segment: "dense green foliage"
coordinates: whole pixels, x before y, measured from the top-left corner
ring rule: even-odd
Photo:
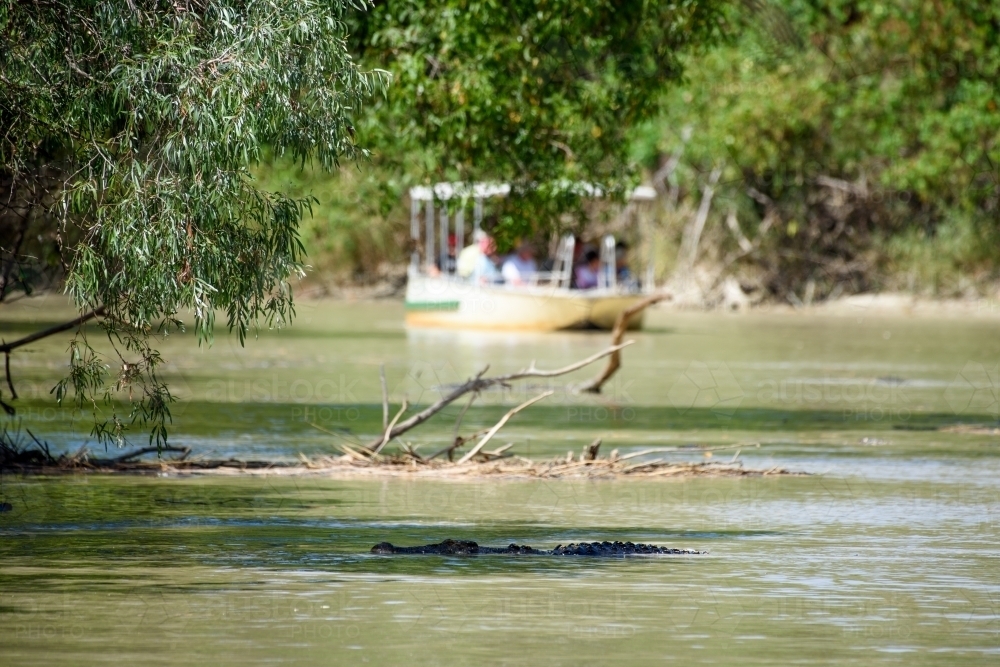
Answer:
[[[308,294],[324,294],[344,286],[384,283],[388,278],[394,282],[404,277],[411,247],[409,209],[405,204],[406,190],[414,181],[414,175],[368,162],[343,166],[333,178],[330,172],[312,165],[304,165],[287,158],[266,160],[253,171],[260,187],[296,198],[312,197],[311,214],[304,216],[299,225],[299,234],[307,256],[306,278],[302,284]]]
[[[638,179],[634,163],[629,159],[627,135],[630,128],[654,116],[664,86],[681,78],[681,53],[702,47],[716,37],[725,23],[720,0],[681,0],[669,4],[639,0],[384,0],[367,13],[356,15],[358,22],[352,42],[361,63],[391,71],[395,79],[385,99],[377,102],[357,127],[365,144],[377,147],[378,164],[422,181],[498,181],[511,183],[517,196],[506,199],[500,233],[508,237],[557,220],[560,214],[578,207],[581,196],[565,184],[585,180],[621,194]]]
[[[723,37],[712,49],[695,48],[680,57],[685,79],[668,88],[654,117],[638,129],[615,125],[616,138],[601,149],[618,153],[621,173],[635,173],[637,164],[653,175],[681,146],[684,128],[692,134],[669,181],[681,203],[660,234],[660,250],[676,255],[681,224],[698,206],[702,188],[714,166],[724,167],[702,243],[703,255],[725,273],[736,272],[746,289],[759,289],[761,298],[800,300],[884,288],[908,288],[952,295],[998,279],[1000,152],[997,82],[1000,64],[997,6],[979,2],[938,3],[922,0],[886,4],[840,0],[743,1],[718,25]],[[359,122],[360,133],[384,123],[372,170],[339,184],[283,166],[274,184],[319,195],[321,214],[304,240],[322,268],[324,256],[357,270],[395,256],[374,252],[395,234],[405,234],[405,209],[398,203],[407,184],[417,181],[489,176],[493,164],[516,172],[520,166],[506,161],[502,152],[520,149],[520,126],[502,118],[527,96],[500,99],[501,112],[483,121],[485,102],[469,111],[449,92],[446,80],[491,80],[479,74],[479,60],[465,52],[446,77],[428,64],[422,74],[405,50],[397,57],[417,69],[409,92],[395,91]],[[544,133],[531,135],[522,156],[581,179],[586,172],[555,149],[545,152]],[[732,209],[752,247],[748,253],[723,222]],[[577,135],[596,181],[601,175],[600,154],[587,156],[593,137]],[[494,121],[495,144],[467,134]],[[510,65],[517,78],[527,65],[523,58]],[[347,219],[378,222],[370,227],[342,222]],[[432,75],[445,79],[433,85],[420,78]],[[629,147],[634,160],[620,156]]]
[[[199,340],[211,338],[216,310],[223,310],[241,340],[258,321],[280,326],[294,312],[286,278],[302,271],[298,223],[310,202],[260,190],[249,173],[264,148],[331,168],[362,153],[353,140],[353,117],[385,81],[384,75],[361,73],[347,51],[347,0],[192,0],[172,2],[152,0],[6,0],[0,6],[0,127],[4,128],[0,151],[5,260],[4,295],[11,286],[29,290],[30,272],[20,266],[25,255],[38,255],[36,238],[48,246],[48,255],[64,267],[66,288],[81,310],[104,308],[102,324],[117,355],[114,372],[80,331],[71,345],[71,374],[54,389],[59,400],[71,395],[94,408],[100,440],[121,444],[130,422],[150,426],[158,443],[165,442],[171,396],[156,372],[161,360],[149,338],[179,325],[178,311],[190,308]],[[114,399],[128,397],[132,414],[119,416]],[[98,401],[103,397],[111,414],[99,414]]]
[[[712,166],[725,165],[714,209],[720,219],[733,206],[756,249],[743,260],[748,270],[770,294],[793,300],[811,280],[817,296],[892,286],[958,291],[960,278],[996,278],[1000,224],[1000,4],[970,0],[901,0],[892,4],[869,0],[789,0],[749,11],[739,38],[687,63],[688,83],[668,94],[664,114],[640,143],[639,153],[654,170],[658,156],[673,153],[681,144],[680,129],[691,127],[691,136],[675,179],[682,192],[696,200]]]

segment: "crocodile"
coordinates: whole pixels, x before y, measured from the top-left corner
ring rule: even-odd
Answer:
[[[371,548],[371,553],[384,555],[407,554],[423,554],[457,556],[480,555],[528,555],[621,557],[637,555],[700,554],[704,552],[628,542],[609,542],[571,543],[567,545],[559,545],[550,550],[536,549],[532,547],[513,543],[505,547],[493,547],[481,546],[473,541],[447,539],[439,543],[408,547],[395,546],[387,542],[382,542]]]

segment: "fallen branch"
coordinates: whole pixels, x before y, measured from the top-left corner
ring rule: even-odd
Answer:
[[[652,448],[618,457],[618,461],[623,461],[654,453],[673,453],[682,452],[686,453],[695,452],[710,452],[726,450],[739,449],[746,447],[760,447],[760,443],[742,443],[738,444],[708,448],[688,448],[672,447]]]
[[[710,461],[674,462],[659,460],[628,465],[611,457],[585,461],[567,461],[566,457],[546,460],[534,460],[510,454],[506,445],[496,450],[479,452],[474,460],[462,465],[440,461],[421,461],[413,457],[415,450],[380,457],[378,463],[362,455],[305,457],[301,454],[296,461],[270,461],[226,459],[209,460],[198,457],[184,459],[134,459],[118,462],[111,459],[90,459],[84,447],[75,456],[63,456],[54,461],[46,461],[42,455],[28,459],[0,461],[0,470],[32,474],[71,473],[149,473],[245,475],[323,475],[333,479],[394,478],[454,479],[483,477],[517,479],[614,479],[692,476],[716,476],[739,477],[770,475],[802,475],[778,467],[754,469],[728,463]]]
[[[416,450],[416,448],[407,443],[400,442],[400,446],[404,453],[410,456],[415,460],[420,463],[425,463],[425,459],[423,459]]]
[[[340,444],[336,444],[334,445],[342,450],[346,455],[350,456],[355,455],[365,460],[368,460],[355,450],[342,443]],[[336,433],[320,426],[310,421],[309,425],[329,435],[342,439],[346,439],[343,433]],[[369,455],[372,453],[366,448],[363,450]],[[359,448],[362,446],[358,444]]]
[[[481,455],[489,456],[494,457],[501,457],[508,450],[513,447],[513,443],[508,443],[503,446],[495,450],[487,452],[481,452]]]
[[[362,462],[369,462],[370,458],[354,449],[344,443],[341,443],[336,446],[349,458]]]
[[[453,452],[471,440],[482,435],[485,431],[474,434],[466,438],[460,436],[459,431],[463,418],[479,393],[471,393],[468,401],[456,419],[453,434],[452,444],[431,456],[429,460],[433,459],[442,454],[447,454],[449,461],[453,461]],[[480,377],[488,368],[488,366],[479,373]]]
[[[426,460],[430,461],[443,454],[447,454],[450,462],[452,459],[452,453],[474,439],[482,436],[489,431],[487,429],[483,429],[466,437],[456,436],[452,444],[440,450],[429,457]]]
[[[611,353],[607,365],[601,374],[590,381],[580,386],[576,391],[591,393],[600,393],[603,385],[618,369],[621,364],[620,345],[629,321],[631,317],[648,307],[660,301],[671,298],[670,294],[665,293],[654,295],[621,312],[616,321],[612,334],[612,347],[620,347]]]
[[[373,456],[377,455],[381,450],[394,436],[390,435],[393,428],[409,406],[407,401],[404,400],[400,409],[387,427],[384,433],[383,438],[374,448],[370,448]]]
[[[427,408],[404,421],[390,428],[378,439],[371,442],[367,448],[374,450],[384,443],[421,424],[442,410],[463,395],[472,392],[479,392],[490,387],[498,385],[503,386],[512,381],[530,377],[548,378],[564,375],[584,367],[603,357],[613,354],[634,342],[627,342],[612,346],[585,359],[561,368],[549,371],[538,370],[533,364],[526,369],[505,375],[488,378],[482,377],[486,370],[482,370],[473,378],[459,386]]]
[[[549,390],[521,404],[507,412],[487,434],[466,454],[457,462],[460,465],[466,463],[474,457],[504,425],[513,416],[522,410],[539,401],[547,397],[552,395],[555,391]]]

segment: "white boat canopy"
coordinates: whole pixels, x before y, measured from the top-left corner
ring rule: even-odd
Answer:
[[[510,194],[511,186],[506,183],[451,183],[444,182],[429,186],[416,186],[411,188],[409,192],[412,201],[446,201],[454,198],[471,199],[480,199],[496,197],[505,197]],[[603,188],[589,183],[578,182],[566,184],[566,188],[578,190],[579,194],[590,197],[603,197]],[[629,199],[633,201],[650,201],[656,199],[656,190],[650,186],[638,186],[631,193]]]

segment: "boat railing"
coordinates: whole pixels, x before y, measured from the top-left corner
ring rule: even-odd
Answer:
[[[617,289],[617,272],[616,243],[613,235],[607,234],[602,239],[600,250],[600,266],[598,274],[598,283],[597,288],[603,290],[609,290],[613,291]]]
[[[481,231],[484,211],[484,200],[497,197],[507,197],[511,191],[510,185],[505,183],[438,183],[431,186],[416,186],[409,190],[411,207],[410,234],[413,243],[410,264],[410,274],[430,276],[449,275],[457,266],[457,256],[471,236],[473,243]],[[553,285],[561,289],[571,290],[574,269],[575,241],[570,234],[561,238],[552,271],[538,273],[529,282],[530,286]],[[614,236],[607,235],[602,241],[600,250],[601,270],[597,289],[603,291],[618,291]],[[566,183],[561,186],[589,197],[603,197],[605,191],[599,186],[588,183]],[[629,198],[631,202],[651,201],[656,198],[655,189],[641,185],[633,190]],[[644,287],[648,289],[653,285],[653,262],[649,259]],[[472,224],[471,235],[466,233],[466,211],[471,203]]]
[[[410,278],[416,277],[429,278],[458,286],[471,287],[488,287],[501,288],[505,287],[513,289],[524,288],[552,288],[563,291],[570,291],[569,279],[564,271],[540,271],[532,273],[521,285],[514,285],[501,282],[494,283],[476,281],[475,276],[463,277],[456,273],[435,271],[428,272],[418,265],[410,265]]]
[[[565,235],[559,240],[551,271],[537,271],[528,275],[523,283],[516,285],[499,282],[484,282],[474,274],[468,277],[460,276],[457,272],[457,262],[447,263],[445,257],[441,257],[444,270],[435,264],[428,265],[415,261],[411,262],[409,271],[411,278],[418,277],[432,278],[457,287],[477,289],[483,287],[517,289],[528,289],[541,288],[566,292],[573,290],[573,277],[576,243],[574,235]],[[616,241],[614,235],[608,234],[601,238],[599,253],[600,261],[596,287],[592,290],[585,290],[596,294],[618,293],[625,287],[618,282],[617,269]]]
[[[560,239],[555,258],[552,274],[552,280],[557,283],[560,288],[569,289],[572,283],[573,262],[575,251],[575,237],[570,234],[566,234]]]

